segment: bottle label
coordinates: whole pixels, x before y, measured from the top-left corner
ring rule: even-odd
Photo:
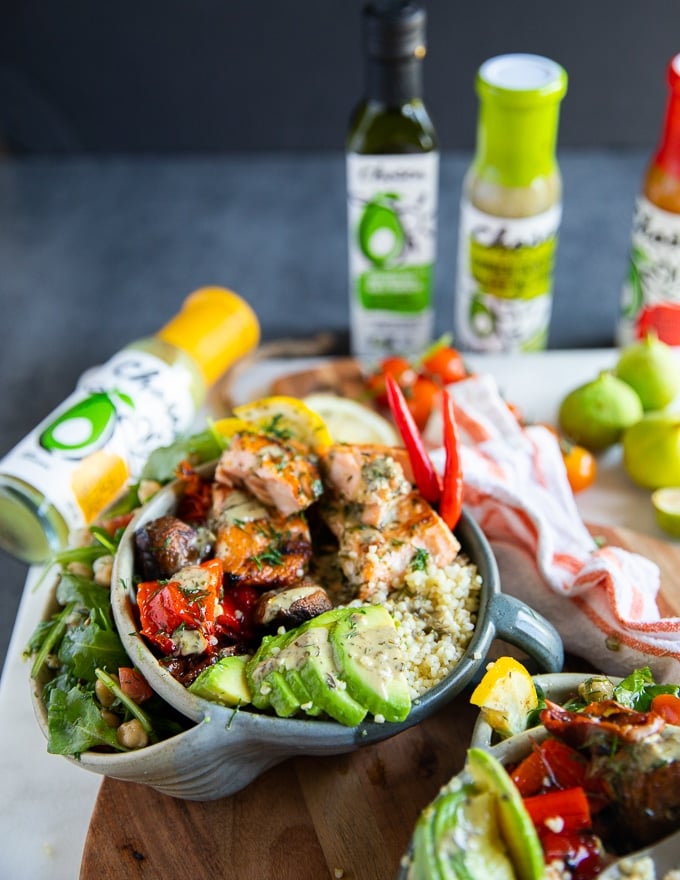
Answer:
[[[351,334],[353,352],[360,356],[379,357],[392,352],[410,353],[423,350],[431,341],[433,322],[433,271],[436,249],[439,156],[434,152],[386,156],[348,154],[347,163]]]
[[[623,284],[618,331],[618,344],[625,345],[644,336],[649,330],[654,330],[660,340],[672,345],[680,345],[680,215],[660,209],[642,195],[637,200],[634,216],[627,276]]]
[[[84,374],[75,390],[63,404],[15,447],[0,463],[0,472],[24,481],[38,491],[57,508],[70,528],[81,527],[93,519],[120,494],[128,480],[139,475],[150,453],[157,447],[169,444],[177,435],[190,427],[195,413],[190,387],[191,376],[180,367],[170,365],[146,352],[126,349],[113,356],[107,363]]]
[[[461,205],[456,300],[456,323],[459,346],[478,351],[495,352],[540,350],[546,347],[552,306],[552,279],[561,214],[561,203],[540,214],[525,218],[504,218],[488,215],[463,198]]]

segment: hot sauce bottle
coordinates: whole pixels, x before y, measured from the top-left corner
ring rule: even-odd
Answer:
[[[618,343],[623,346],[654,331],[659,339],[671,345],[680,345],[680,53],[668,63],[667,76],[669,95],[659,145],[647,169],[634,213],[628,271],[623,287],[618,328]]]
[[[231,364],[255,346],[259,339],[259,324],[249,305],[238,295],[221,287],[201,288],[188,296],[178,314],[155,334],[132,343],[81,377],[74,392],[51,414],[0,461],[0,547],[26,563],[41,563],[67,543],[70,531],[87,525],[115,500],[130,480],[138,476],[149,454],[158,447],[167,445],[177,436],[190,428],[211,386]]]

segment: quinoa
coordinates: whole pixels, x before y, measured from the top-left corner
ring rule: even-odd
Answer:
[[[412,699],[418,698],[446,677],[462,657],[472,637],[475,627],[482,581],[476,567],[461,555],[457,561],[444,568],[439,568],[430,562],[421,570],[411,570],[406,576],[402,585],[381,600],[395,620],[405,662],[405,673]]]

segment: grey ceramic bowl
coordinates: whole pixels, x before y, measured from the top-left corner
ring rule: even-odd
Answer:
[[[134,563],[134,532],[143,524],[175,510],[181,485],[174,483],[162,490],[134,517],[123,537],[115,561],[112,584],[112,608],[119,634],[133,663],[138,667],[157,694],[196,725],[183,733],[139,751],[120,754],[83,753],[78,763],[88,770],[124,780],[147,784],[168,795],[193,800],[212,800],[237,792],[270,767],[294,755],[330,755],[343,753],[386,739],[420,722],[452,699],[481,671],[491,643],[498,637],[512,643],[534,658],[541,670],[556,671],[562,668],[563,650],[560,637],[552,625],[520,601],[502,594],[496,562],[486,538],[470,516],[464,512],[456,532],[465,554],[477,567],[483,581],[477,622],[471,643],[452,674],[416,702],[405,722],[397,723],[364,722],[353,729],[328,720],[298,718],[284,719],[243,708],[236,711],[191,694],[160,665],[138,632],[132,590]],[[39,719],[45,724],[41,703],[37,699]]]

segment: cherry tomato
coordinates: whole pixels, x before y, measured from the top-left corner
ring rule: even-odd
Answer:
[[[437,403],[440,393],[440,388],[436,383],[424,376],[417,376],[414,382],[411,386],[404,389],[404,393],[410,411],[419,430],[423,430],[434,407]]]
[[[153,696],[152,690],[139,670],[131,667],[120,667],[118,671],[118,675],[122,692],[139,705]]]
[[[680,725],[680,696],[668,693],[669,694],[659,694],[654,697],[651,703],[650,709],[664,718],[668,724],[675,725]]]
[[[573,492],[577,493],[592,485],[596,477],[597,470],[595,456],[582,446],[561,443],[563,459],[565,464],[568,480]]]
[[[366,385],[372,398],[379,406],[387,408],[388,402],[385,384],[385,376],[389,374],[394,378],[402,389],[407,389],[415,383],[417,375],[412,365],[406,358],[394,355],[382,360],[377,370],[367,378]]]
[[[439,347],[423,361],[423,370],[429,375],[437,379],[444,385],[456,382],[467,377],[468,373],[461,354],[455,349],[447,346]]]

